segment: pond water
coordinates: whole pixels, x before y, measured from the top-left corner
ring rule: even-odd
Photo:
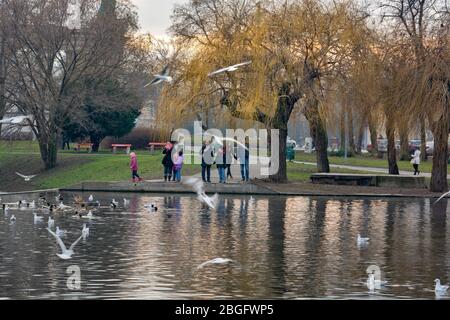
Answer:
[[[370,200],[314,197],[254,197],[221,196],[216,212],[204,207],[195,196],[170,195],[110,194],[94,194],[95,199],[108,206],[112,198],[120,200],[120,208],[114,210],[105,208],[89,222],[90,236],[76,246],[72,260],[62,260],[55,255],[61,251],[55,240],[47,231],[47,215],[44,222],[35,224],[31,210],[11,210],[6,216],[0,209],[0,299],[291,299],[435,299],[434,278],[441,278],[444,284],[450,281],[450,224],[446,201],[431,207],[429,199],[374,199]],[[67,214],[53,215],[57,225],[69,233],[62,239],[69,245],[80,236],[84,219]],[[388,281],[386,285],[371,292],[366,285],[367,270],[370,266],[380,267],[382,280]],[[67,284],[70,274],[67,269],[72,266],[79,267],[81,274],[80,289],[71,290]],[[201,263],[218,257],[232,259],[232,263],[197,268]],[[369,246],[358,247],[355,239],[359,233],[370,238]],[[154,202],[160,209],[156,212],[149,212],[143,205]],[[25,196],[3,196],[3,202],[17,201]],[[131,201],[129,207],[124,208],[121,200],[125,197]],[[9,223],[12,213],[18,219],[14,224]],[[66,199],[72,199],[73,194],[64,194]]]

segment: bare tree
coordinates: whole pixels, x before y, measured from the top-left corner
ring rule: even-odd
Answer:
[[[9,55],[10,72],[14,76],[7,80],[6,87],[8,102],[15,105],[25,114],[34,118],[28,122],[38,140],[42,159],[47,170],[57,165],[57,140],[66,119],[76,115],[86,95],[86,83],[100,82],[109,77],[124,61],[124,47],[127,42],[128,34],[135,26],[136,18],[128,2],[119,2],[113,14],[98,14],[99,1],[77,0],[4,0],[9,12],[4,21],[11,27],[11,37],[15,43],[7,42],[7,48]],[[80,8],[76,14],[73,10],[74,5]]]

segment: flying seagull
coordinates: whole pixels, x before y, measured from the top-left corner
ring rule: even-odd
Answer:
[[[168,67],[169,66],[166,66],[163,71],[159,74],[154,75],[154,79],[151,82],[144,86],[144,88],[161,83],[162,82],[166,82],[171,83],[173,80],[173,78],[169,76]]]
[[[57,254],[58,257],[64,260],[68,260],[72,258],[72,256],[74,253],[73,249],[83,237],[83,235],[82,235],[71,245],[69,249],[67,249],[64,243],[59,236],[52,231],[48,228],[47,227],[48,232],[55,238],[62,251],[62,253],[61,254]]]
[[[208,74],[209,78],[210,77],[226,72],[232,72],[237,71],[240,67],[244,66],[249,65],[253,62],[252,61],[249,61],[245,62],[234,65],[224,68],[218,70]]]
[[[441,196],[438,200],[433,203],[434,206],[436,204],[446,197],[450,195],[450,191],[446,193]]]
[[[241,147],[248,151],[248,149],[245,145],[234,139],[226,137],[219,137],[215,135],[207,133],[204,134],[213,137],[216,142],[221,146],[223,147],[224,146],[224,142],[226,141],[230,142],[235,143]]]
[[[22,178],[27,182],[32,181],[30,180],[37,176],[38,175],[32,175],[28,176],[21,174],[17,172],[15,173]]]
[[[214,196],[210,197],[205,193],[204,189],[204,185],[203,181],[197,178],[192,178],[192,177],[185,180],[185,184],[189,185],[197,192],[198,198],[201,202],[207,205],[212,209],[216,209],[219,197],[220,196],[216,193]]]

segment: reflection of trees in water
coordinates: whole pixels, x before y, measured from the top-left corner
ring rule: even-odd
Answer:
[[[305,241],[305,256],[304,260],[305,270],[304,280],[299,289],[302,292],[307,292],[314,296],[321,295],[326,290],[323,281],[320,277],[320,270],[317,269],[320,264],[323,253],[322,247],[324,238],[325,221],[327,206],[327,200],[323,198],[318,198],[316,199],[310,199],[310,218],[308,219],[307,234]]]
[[[273,292],[268,293],[270,297],[275,297],[286,291],[285,272],[285,217],[287,198],[270,197],[268,205],[269,206],[268,223],[268,253],[267,251],[269,274],[270,278],[268,282]]]
[[[446,285],[448,278],[448,272],[449,262],[447,259],[447,218],[448,200],[444,198],[444,201],[441,201],[436,204],[431,206],[430,228],[431,232],[431,247],[435,249],[439,248],[439,251],[437,250],[433,252],[435,256],[434,259],[435,263],[432,264],[431,268],[431,272],[434,278],[440,278]],[[430,279],[431,281],[435,279]]]

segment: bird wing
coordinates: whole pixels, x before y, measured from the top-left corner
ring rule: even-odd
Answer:
[[[47,227],[48,232],[57,240],[57,242],[60,247],[62,251],[62,252],[66,252],[67,250],[67,249],[64,243],[61,239],[61,238],[48,228]]]
[[[450,195],[450,191],[444,194],[435,202],[432,204],[434,205],[441,201],[441,200],[449,195]]]
[[[222,73],[228,70],[230,68],[228,67],[220,69],[208,74],[209,77]]]
[[[160,74],[161,76],[165,76],[167,77],[169,73],[168,70],[169,72],[169,66],[167,65]]]
[[[252,61],[248,61],[246,62],[240,63],[233,66],[231,67],[237,68],[248,65],[252,64]]]
[[[83,235],[82,235],[70,246],[70,250],[73,250],[78,243],[83,237]]]
[[[25,179],[26,178],[28,177],[24,175],[17,172],[16,173],[17,175]]]

